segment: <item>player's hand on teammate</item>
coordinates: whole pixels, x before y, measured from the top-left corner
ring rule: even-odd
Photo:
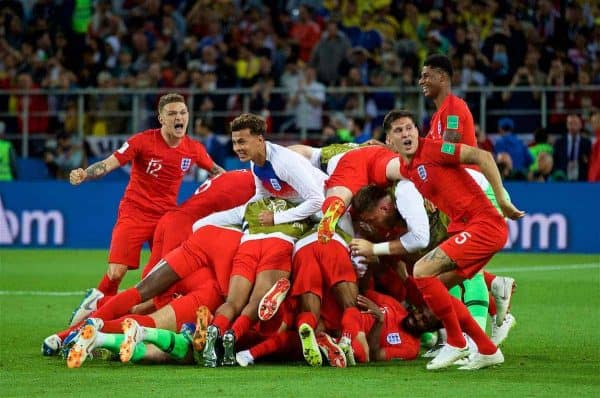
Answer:
[[[365,144],[370,145],[378,145],[385,146],[385,143],[382,142],[376,139],[372,138],[365,142]]]
[[[427,199],[424,199],[424,206],[426,210],[430,213],[434,213],[437,209],[437,208],[432,202]]]
[[[501,208],[504,215],[505,216],[513,220],[516,220],[523,217],[525,214],[525,212],[518,209],[510,202],[508,201],[500,201],[499,204],[500,208]]]
[[[363,256],[367,257],[373,255],[373,244],[367,240],[363,239],[354,238],[349,245],[353,256]]]
[[[384,315],[383,313],[377,304],[368,298],[364,296],[359,294],[357,297],[357,304],[359,307],[364,309],[364,313],[370,314],[379,322],[384,322]]]
[[[274,224],[274,213],[270,211],[260,211],[258,218],[260,226],[273,226]]]
[[[87,177],[87,173],[83,168],[79,168],[71,171],[69,176],[69,180],[72,185],[78,185],[82,183]]]

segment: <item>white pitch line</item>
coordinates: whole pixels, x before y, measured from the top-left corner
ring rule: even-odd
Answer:
[[[495,273],[500,273],[504,272],[508,273],[521,272],[535,272],[558,271],[568,270],[591,269],[600,268],[600,262],[596,263],[590,263],[554,265],[525,266],[521,267],[511,267],[495,268],[495,267],[485,270]]]
[[[579,264],[547,265],[515,267],[493,268],[487,270],[494,273],[536,272],[557,271],[571,270],[592,269],[600,268],[600,263],[581,263]],[[79,296],[85,294],[85,291],[62,291],[64,292],[56,291],[22,291],[0,290],[0,296]]]

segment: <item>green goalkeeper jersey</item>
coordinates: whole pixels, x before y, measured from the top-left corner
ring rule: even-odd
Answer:
[[[304,235],[314,225],[311,221],[307,219],[293,222],[268,226],[260,225],[258,217],[262,211],[280,212],[295,207],[294,204],[283,199],[273,198],[266,198],[247,204],[244,215],[244,222],[243,229],[251,234],[264,234],[281,233],[291,237],[297,239]]]

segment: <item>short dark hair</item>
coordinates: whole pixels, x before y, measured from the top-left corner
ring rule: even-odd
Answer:
[[[266,131],[266,121],[260,116],[248,113],[244,113],[235,118],[230,124],[230,132],[239,131],[245,129],[249,129],[252,135],[265,135]]]
[[[383,128],[384,134],[387,134],[391,128],[391,124],[396,120],[401,118],[406,117],[410,118],[416,126],[417,125],[414,114],[410,111],[402,109],[398,110],[393,110],[387,113],[384,118],[383,123]]]
[[[453,69],[452,64],[450,60],[447,56],[440,54],[432,54],[427,57],[424,63],[424,66],[429,66],[427,67],[439,69],[446,73],[449,77],[453,77]]]
[[[374,184],[370,184],[362,188],[353,196],[351,204],[352,214],[357,217],[376,208],[379,201],[390,193],[383,187]]]
[[[160,113],[163,109],[165,105],[172,103],[178,103],[180,102],[186,104],[185,100],[183,96],[177,93],[169,93],[160,97],[158,104],[158,112]]]

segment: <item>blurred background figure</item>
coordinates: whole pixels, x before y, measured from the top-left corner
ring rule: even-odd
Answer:
[[[498,120],[498,129],[499,137],[496,141],[494,146],[496,154],[506,153],[510,156],[512,165],[511,169],[517,174],[521,174],[525,175],[533,159],[527,147],[514,133],[514,121],[510,118],[504,118]]]
[[[587,175],[591,152],[591,141],[587,138],[581,135],[583,124],[579,114],[572,113],[567,116],[566,122],[567,134],[558,138],[554,144],[554,153],[555,169],[564,172],[567,176],[567,181],[587,181]]]
[[[0,121],[0,181],[12,181],[17,179],[18,175],[16,159],[16,153],[12,143],[4,138],[5,129],[6,127],[5,123]]]
[[[55,178],[68,180],[69,172],[74,169],[87,167],[87,158],[80,142],[69,133],[62,132],[58,134],[56,140],[51,140],[47,142],[44,154],[44,161],[47,166],[49,174]]]

